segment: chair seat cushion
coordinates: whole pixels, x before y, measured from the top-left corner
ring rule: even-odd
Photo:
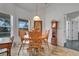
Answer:
[[[7,50],[5,47],[4,49],[0,49],[0,53],[6,52]]]

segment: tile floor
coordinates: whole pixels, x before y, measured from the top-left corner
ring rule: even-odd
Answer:
[[[19,56],[30,56],[28,55],[37,56],[35,55],[40,56],[79,56],[79,51],[77,51],[70,49],[62,47],[56,46],[58,47],[54,46],[51,46],[53,45],[49,44],[49,49],[47,45],[43,45],[44,49],[44,50],[39,53],[37,52],[38,53],[33,52],[29,53],[27,50],[28,46],[26,44],[23,49],[23,46],[21,50]],[[17,56],[19,54],[17,54],[19,49],[17,48],[21,45],[18,45],[18,46],[12,49],[12,54],[13,56]]]
[[[44,50],[38,53],[37,51],[36,53],[34,52],[29,53],[27,50],[28,46],[26,44],[23,49],[23,46],[20,52],[19,55],[20,56],[79,56],[79,51],[77,51],[70,49],[62,47],[56,46],[52,46],[50,43],[49,45],[49,49],[47,45],[43,45],[44,49]],[[11,53],[12,51],[11,55],[14,56],[18,56],[18,52],[20,45],[19,45],[15,47],[13,47]],[[4,54],[0,54],[2,57],[3,55]]]

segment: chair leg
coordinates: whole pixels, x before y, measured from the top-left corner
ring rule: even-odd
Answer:
[[[29,56],[33,56],[32,55],[33,52],[31,47],[30,47],[28,48],[27,49],[28,53],[29,51]]]
[[[11,49],[8,49],[7,54],[7,56],[11,56]]]
[[[19,55],[20,51],[22,47],[22,43],[18,52],[18,57]]]
[[[47,45],[49,49],[49,45],[47,41]]]
[[[7,50],[7,57],[9,55]]]

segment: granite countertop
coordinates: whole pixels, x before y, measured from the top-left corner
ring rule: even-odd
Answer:
[[[0,38],[0,45],[2,43],[6,43],[11,42],[11,41],[9,37],[3,37],[5,38]]]

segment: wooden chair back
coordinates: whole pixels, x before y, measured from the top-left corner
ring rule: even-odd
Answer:
[[[42,35],[41,32],[39,32],[35,30],[30,32],[29,31],[29,35],[32,41],[32,47],[39,48],[41,45],[41,39],[39,37]]]
[[[46,34],[46,39],[48,39],[49,33],[49,29]]]
[[[33,41],[37,42],[41,39],[39,37],[42,35],[41,32],[36,31],[33,31],[29,32],[29,35]]]
[[[48,42],[49,32],[51,30],[46,30],[44,33],[45,38],[44,39],[45,42]]]
[[[21,42],[23,42],[25,33],[27,31],[21,30],[19,30],[19,36],[21,40]]]

